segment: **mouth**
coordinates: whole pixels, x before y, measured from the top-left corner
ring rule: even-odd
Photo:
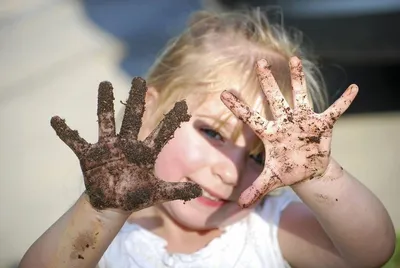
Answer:
[[[206,188],[201,186],[203,193],[203,195],[195,199],[196,200],[200,203],[206,206],[211,207],[219,207],[231,201],[225,199],[216,193]],[[191,181],[191,180],[186,178],[187,181]]]
[[[197,202],[207,207],[217,208],[222,206],[228,202],[230,201],[223,199],[222,199],[215,196],[203,188],[203,195],[197,198],[196,199]]]
[[[202,197],[203,196],[205,198],[209,199],[213,201],[223,201],[223,199],[218,198],[214,196],[206,190],[203,188],[202,187],[203,193]]]
[[[202,187],[203,193],[202,197],[206,198],[213,201],[220,202],[228,202],[228,200],[221,198],[217,197],[217,195]]]

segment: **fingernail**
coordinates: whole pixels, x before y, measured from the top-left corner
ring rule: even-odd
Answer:
[[[300,59],[298,57],[294,56],[292,58],[291,56],[290,62],[289,62],[291,66],[296,67],[300,65],[301,63]]]
[[[221,93],[221,97],[225,98],[229,98],[230,94],[229,91],[225,90]]]
[[[270,67],[270,66],[266,59],[262,59],[258,61],[257,62],[257,66],[260,68],[265,69]]]
[[[351,95],[354,91],[358,89],[359,88],[355,85],[351,85],[348,91],[347,95]]]

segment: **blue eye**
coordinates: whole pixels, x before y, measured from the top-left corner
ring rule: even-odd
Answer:
[[[207,135],[207,136],[212,138],[215,139],[222,141],[224,141],[224,139],[221,134],[216,131],[215,131],[211,129],[205,128],[201,128],[200,130]]]
[[[264,153],[263,152],[256,155],[250,155],[251,158],[257,163],[261,165],[264,165],[265,161]]]

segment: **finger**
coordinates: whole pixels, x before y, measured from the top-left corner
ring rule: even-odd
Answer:
[[[263,197],[270,192],[280,187],[283,187],[284,185],[281,179],[275,173],[268,169],[265,169],[262,174],[256,179],[250,187],[249,187],[240,195],[238,203],[242,208],[247,208],[253,205],[257,202]]]
[[[153,150],[141,142],[133,140],[125,139],[120,139],[118,146],[122,149],[123,152],[129,163],[132,163],[140,167],[145,168],[149,170],[153,169],[158,155],[154,153]]]
[[[70,147],[75,154],[80,158],[88,147],[89,145],[84,139],[80,137],[78,131],[74,130],[71,130],[65,122],[65,120],[57,116],[53,116],[55,117],[52,117],[50,123],[53,128],[58,136],[66,145]]]
[[[125,111],[121,127],[120,135],[127,138],[136,140],[138,136],[142,123],[142,118],[144,113],[145,107],[145,99],[147,88],[145,80],[139,77],[135,77],[132,81],[132,85],[127,102],[125,107]]]
[[[284,98],[281,92],[277,83],[272,74],[270,64],[269,66],[268,62],[264,59],[257,61],[257,71],[261,86],[263,91],[266,96],[268,102],[273,116],[275,120],[282,117],[286,117],[287,113],[290,111],[290,107]]]
[[[105,81],[100,83],[98,91],[98,106],[97,111],[99,131],[99,142],[104,139],[115,136],[116,132],[115,127],[114,102],[113,104],[114,99],[112,83]]]
[[[157,203],[170,201],[177,200],[189,201],[190,200],[198,197],[203,194],[202,189],[199,185],[193,182],[167,182],[160,180],[157,183],[157,191],[156,196],[154,201]]]
[[[239,119],[248,125],[261,139],[272,132],[270,121],[267,120],[260,116],[257,112],[252,110],[249,106],[244,103],[237,97],[233,94],[227,91],[223,91],[220,96],[222,101],[226,106],[227,108],[231,110],[234,115]]]
[[[188,109],[186,102],[184,100],[179,102],[175,103],[174,107],[165,115],[163,119],[144,141],[145,144],[150,147],[153,148],[155,153],[158,154],[164,146],[172,137],[177,128],[179,128],[182,122],[189,121],[191,116],[187,113]]]
[[[358,86],[354,84],[351,84],[346,90],[339,99],[336,100],[327,110],[322,113],[322,116],[326,122],[333,126],[333,125],[338,119],[349,107],[355,98],[358,93]]]
[[[303,70],[302,64],[299,58],[295,57],[292,57],[289,63],[291,75],[291,81],[293,89],[293,97],[294,109],[311,109],[307,96],[307,90],[305,76]]]

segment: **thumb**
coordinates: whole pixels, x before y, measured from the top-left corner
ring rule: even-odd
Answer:
[[[193,182],[167,182],[159,179],[156,196],[163,202],[166,202],[176,200],[181,200],[188,201],[192,199],[196,198],[202,195],[202,191],[201,187],[197,184]]]
[[[242,208],[248,208],[256,203],[267,194],[272,191],[276,189],[284,186],[284,185],[278,176],[275,174],[271,176],[267,176],[268,172],[263,172],[263,174],[255,180],[251,186],[249,187],[240,195],[238,203]]]

